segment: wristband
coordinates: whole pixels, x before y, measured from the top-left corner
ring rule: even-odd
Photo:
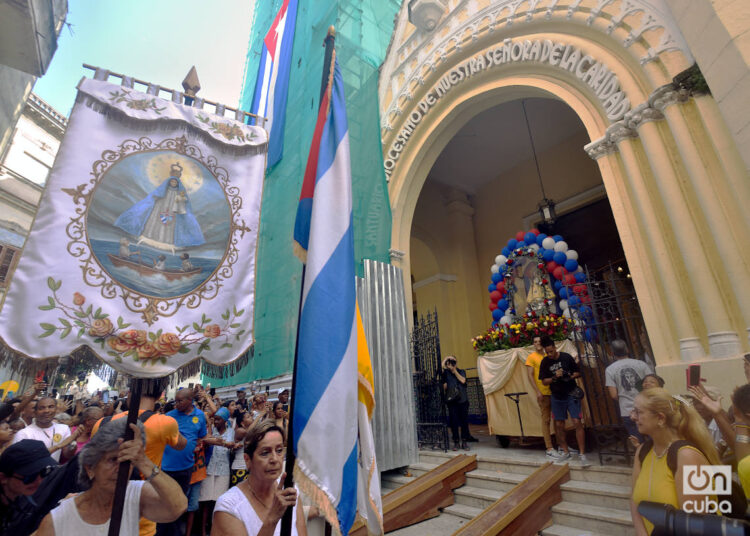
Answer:
[[[737,436],[736,434],[736,442],[739,443],[750,444],[750,436],[738,434]]]
[[[743,428],[750,429],[750,425],[741,424],[735,423],[734,426],[736,428],[741,427],[739,428]]]

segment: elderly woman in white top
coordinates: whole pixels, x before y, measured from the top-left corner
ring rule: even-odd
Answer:
[[[74,497],[63,500],[60,505],[44,518],[37,532],[39,536],[67,535],[86,536],[107,536],[111,514],[119,463],[131,462],[140,473],[146,476],[146,480],[129,481],[125,498],[120,536],[137,536],[139,532],[139,518],[144,517],[160,523],[172,522],[186,510],[187,500],[179,485],[150,461],[144,451],[145,435],[142,424],[130,425],[134,431],[134,440],[122,441],[127,423],[125,418],[107,422],[79,453],[80,472],[78,477],[79,483],[86,491]]]

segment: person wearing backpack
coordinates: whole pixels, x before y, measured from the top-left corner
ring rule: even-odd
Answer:
[[[652,388],[641,392],[635,399],[631,417],[642,435],[650,438],[637,448],[633,470],[633,493],[631,499],[631,514],[637,536],[650,535],[654,526],[637,512],[637,508],[641,501],[652,501],[682,509],[688,500],[703,500],[701,496],[685,494],[683,488],[683,468],[688,465],[717,465],[721,463],[711,437],[703,420],[694,408],[685,400],[680,397],[675,397],[662,388]]]

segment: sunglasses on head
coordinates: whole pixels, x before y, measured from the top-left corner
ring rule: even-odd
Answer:
[[[20,480],[25,484],[30,484],[34,482],[38,477],[44,478],[50,474],[54,468],[53,466],[47,466],[37,473],[25,476],[17,475],[13,475],[13,478]]]

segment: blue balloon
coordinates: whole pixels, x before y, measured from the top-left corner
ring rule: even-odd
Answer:
[[[548,236],[544,233],[540,233],[540,234],[536,236],[536,243],[541,247],[544,240]]]
[[[584,320],[588,322],[593,321],[593,312],[591,308],[589,306],[585,305],[581,305],[579,309],[579,313],[582,317]]]
[[[559,290],[559,294],[560,298],[565,299],[567,299],[568,295],[568,289],[566,288],[562,288],[560,289]]]
[[[542,252],[542,258],[543,258],[545,262],[549,262],[553,260],[555,253],[555,251],[550,249],[543,249]]]
[[[577,296],[573,295],[568,300],[568,306],[574,308],[581,304],[580,298]]]
[[[500,321],[496,320],[492,322],[492,327],[494,328],[498,326],[499,322]]]
[[[492,315],[493,319],[498,320],[502,317],[504,313],[499,308],[492,310]]]
[[[554,283],[554,288],[559,291],[561,289],[563,285],[561,281],[557,280]]]
[[[510,248],[506,246],[501,250],[501,254],[507,258],[511,253],[511,249]]]
[[[491,277],[492,281],[495,283],[496,283],[502,280],[503,278],[502,274],[498,273],[493,273]]]
[[[573,259],[567,259],[564,263],[564,265],[565,269],[569,272],[574,272],[578,268],[578,264],[577,260]]]
[[[576,272],[574,275],[575,278],[578,283],[582,283],[586,281],[586,274],[583,272]]]
[[[554,252],[553,257],[554,262],[561,266],[564,266],[566,262],[567,258],[565,253],[563,252]]]
[[[585,331],[584,335],[587,341],[591,342],[595,341],[599,338],[598,337],[597,331],[591,328],[587,328]]]
[[[519,243],[518,241],[515,247],[517,248],[521,248],[526,246],[527,245],[524,241],[520,241]]]
[[[507,247],[511,250],[515,249],[518,242],[515,238],[512,238],[508,240]]]
[[[536,243],[536,235],[532,232],[527,232],[524,237],[524,240],[528,245]]]
[[[563,237],[560,235],[554,235],[553,238],[555,242],[558,242],[563,240]]]
[[[495,283],[491,283],[488,287],[488,292],[492,293],[495,289],[496,291],[496,285]]]
[[[503,316],[508,308],[508,301],[505,299],[500,299],[497,303],[497,309],[498,309],[502,312]]]

